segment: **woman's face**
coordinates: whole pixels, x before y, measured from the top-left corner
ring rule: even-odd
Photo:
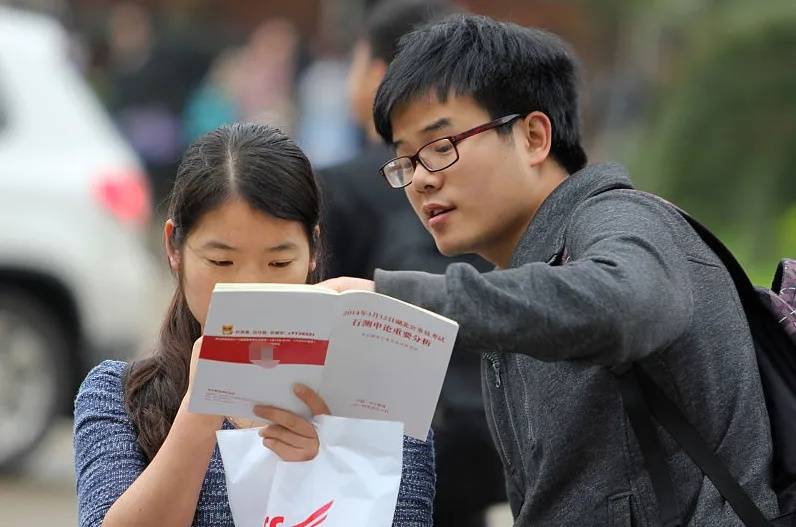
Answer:
[[[174,224],[170,219],[165,225],[166,247],[172,271],[181,272],[182,286],[189,308],[199,323],[204,327],[211,294],[216,282],[241,283],[269,282],[274,283],[305,283],[315,263],[302,222],[279,219],[254,209],[243,200],[235,198],[204,214],[195,225],[179,251],[170,244]]]

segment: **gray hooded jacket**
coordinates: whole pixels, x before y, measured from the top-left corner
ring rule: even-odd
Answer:
[[[728,273],[677,212],[660,200],[637,191],[610,189],[631,184],[623,168],[613,164],[588,167],[568,177],[543,203],[515,251],[509,268],[481,274],[465,264],[452,264],[443,276],[414,272],[376,271],[376,290],[438,312],[461,323],[457,352],[482,352],[482,384],[488,421],[506,473],[508,494],[516,525],[585,526],[650,526],[659,524],[656,499],[636,440],[625,413],[618,384],[609,367],[637,360],[675,401],[761,509],[771,517],[777,513],[776,497],[770,487],[772,450],[768,420],[749,329]],[[659,427],[684,524],[703,527],[742,525],[729,505],[680,448]],[[570,260],[563,265],[551,265],[565,248]]]

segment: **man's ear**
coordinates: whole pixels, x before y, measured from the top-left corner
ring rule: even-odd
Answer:
[[[552,124],[548,116],[542,112],[534,111],[527,115],[521,122],[522,141],[530,158],[531,164],[536,165],[546,160],[549,156],[552,145]]]
[[[168,219],[164,224],[164,230],[163,234],[164,240],[164,244],[170,267],[173,273],[179,273],[181,255],[179,250],[174,246],[173,239],[174,232],[176,227],[174,222],[172,219]]]

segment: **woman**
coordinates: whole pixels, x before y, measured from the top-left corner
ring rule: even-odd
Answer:
[[[264,125],[238,124],[221,128],[202,137],[186,150],[177,174],[164,231],[165,247],[170,266],[177,279],[176,292],[163,322],[158,348],[151,356],[128,365],[107,360],[94,369],[83,382],[75,402],[75,460],[80,526],[232,526],[223,469],[215,439],[216,430],[252,425],[221,416],[197,415],[187,411],[187,399],[211,292],[216,282],[264,282],[303,283],[317,279],[321,254],[319,191],[310,164],[301,150],[278,130]],[[430,525],[434,485],[432,444],[405,438],[403,476],[393,525],[408,526]],[[260,430],[264,445],[288,461],[311,460],[318,451],[318,438],[310,422],[277,408],[257,407],[254,413],[274,423]],[[298,386],[296,392],[314,414],[329,412],[324,402],[310,389]]]

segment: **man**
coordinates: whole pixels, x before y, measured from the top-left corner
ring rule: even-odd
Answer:
[[[378,91],[373,112],[377,130],[399,156],[383,169],[392,187],[401,187],[443,254],[478,253],[498,268],[482,275],[465,264],[451,264],[444,275],[376,270],[375,281],[337,278],[323,284],[338,289],[372,289],[436,311],[461,323],[456,353],[483,351],[482,376],[488,421],[505,469],[509,498],[516,525],[660,525],[657,501],[633,431],[629,426],[614,370],[635,360],[676,402],[755,502],[770,517],[777,512],[776,498],[770,487],[772,450],[768,422],[750,334],[730,277],[715,256],[672,208],[656,198],[630,189],[627,173],[617,165],[589,166],[580,143],[575,60],[565,44],[549,33],[473,16],[458,16],[406,36]],[[685,453],[666,434],[660,433],[683,524],[703,526],[741,526],[739,518]]]
[[[395,53],[400,37],[420,25],[454,12],[453,6],[447,1],[390,0],[377,4],[368,15],[362,35],[355,44],[349,79],[349,98],[353,115],[365,134],[367,141],[365,149],[353,160],[321,172],[327,197],[326,227],[330,246],[329,275],[371,278],[375,268],[443,272],[452,261],[466,261],[481,270],[492,269],[485,261],[471,255],[453,259],[440,255],[430,234],[425,230],[402,194],[391,189],[377,171],[392,155],[391,150],[381,143],[373,122],[372,111],[376,91]],[[485,527],[485,510],[490,504],[506,501],[500,461],[491,442],[484,414],[479,375],[480,361],[478,355],[456,353],[451,362],[434,421],[437,479],[434,518],[436,527]]]

